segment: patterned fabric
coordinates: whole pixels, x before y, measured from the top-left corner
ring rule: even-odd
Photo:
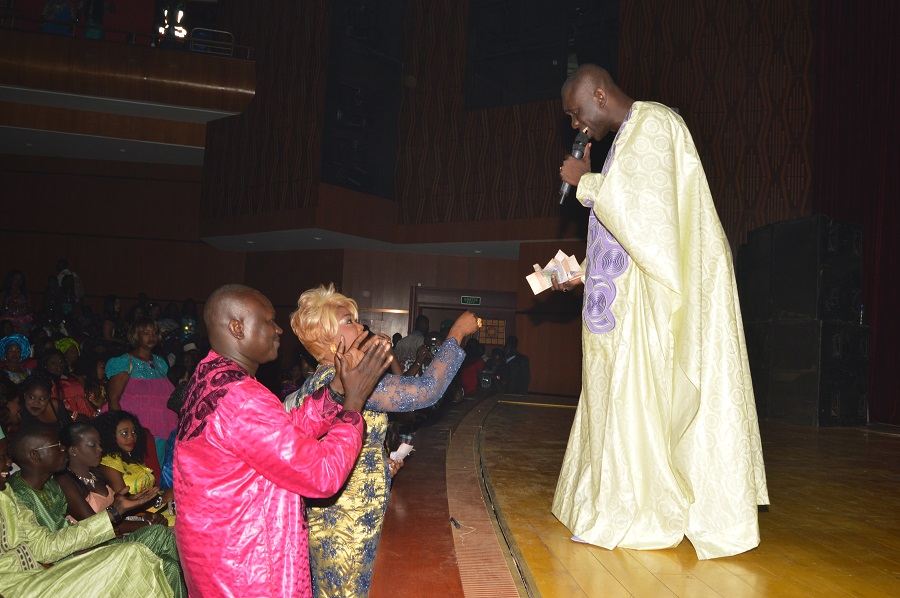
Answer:
[[[616,289],[614,280],[626,270],[629,264],[627,253],[603,225],[595,215],[589,219],[586,257],[587,265],[584,281],[583,319],[586,326],[592,333],[601,334],[612,330],[615,326],[615,320],[611,308],[616,296]],[[603,175],[607,174],[615,154],[616,144],[631,115],[630,109],[610,148],[601,171]],[[586,207],[593,208],[593,201],[585,197],[582,202]]]
[[[137,542],[144,545],[161,560],[166,579],[176,598],[183,598],[188,595],[181,572],[181,563],[178,558],[178,548],[175,543],[175,534],[167,527],[160,525],[148,525],[137,529],[124,537],[105,542],[104,547],[125,542]],[[113,489],[105,485],[106,495],[101,495],[91,491],[71,471],[66,470],[66,474],[81,488],[88,491],[84,499],[95,513],[99,513],[114,502]],[[46,521],[38,516],[38,523],[51,530],[56,526],[63,527],[66,521],[77,523],[73,518],[65,516],[69,506],[64,497],[61,509],[57,508],[50,515],[52,519]],[[50,480],[47,484],[51,482],[59,487],[55,480]]]
[[[23,367],[21,371],[14,371],[7,369],[3,370],[6,375],[12,383],[17,385],[23,383],[31,373],[31,370]]]
[[[200,362],[185,391],[185,401],[180,413],[178,440],[189,440],[202,433],[208,417],[214,413],[221,398],[225,396],[233,384],[249,376],[245,370],[232,361],[211,351],[207,358]]]
[[[593,214],[622,246],[634,264],[616,279],[616,299],[611,308],[617,325],[603,335],[583,326],[583,387],[551,510],[572,533],[590,543],[607,548],[655,549],[676,546],[686,534],[702,560],[736,554],[759,545],[757,505],[769,503],[755,406],[730,252],[691,136],[680,117],[662,105],[637,102],[627,125],[621,129],[607,174],[586,174],[578,186],[577,197],[593,200]]]
[[[108,359],[105,370],[107,378],[111,378],[117,374],[124,372],[129,373],[130,380],[137,379],[148,380],[166,378],[168,370],[168,364],[163,358],[157,355],[152,355],[152,363],[135,357],[127,353],[120,356]]]
[[[173,475],[178,517],[175,532],[188,588],[194,596],[311,596],[304,497],[329,497],[340,489],[354,464],[362,442],[363,421],[358,413],[343,412],[324,389],[305,399],[300,407],[286,413],[278,398],[248,374],[235,372],[235,366],[212,351],[199,365],[186,398],[175,448]]]
[[[423,377],[406,377],[388,374],[377,384],[362,413],[367,425],[363,447],[348,481],[336,496],[324,501],[311,501],[308,508],[310,564],[315,595],[322,597],[349,596],[366,596],[369,589],[376,551],[390,491],[390,476],[384,444],[388,421],[386,411],[412,411],[430,406],[440,399],[462,363],[465,354],[454,339],[448,339],[443,344]],[[323,387],[334,377],[335,369],[326,365],[305,381],[299,393],[289,396],[285,403],[287,408],[302,402],[302,397]]]
[[[178,416],[166,407],[166,403],[174,388],[170,381],[165,377],[155,379],[129,379],[127,384],[120,398],[120,405],[123,410],[128,411],[137,416],[142,426],[148,429],[155,438],[165,439],[178,426]]]
[[[17,502],[12,490],[8,487],[0,492],[0,594],[9,598],[41,596],[92,598],[104,598],[121,595],[121,588],[128,588],[128,595],[137,596],[171,597],[173,594],[164,574],[161,561],[144,546],[135,543],[97,548],[81,555],[69,558],[46,570],[41,564],[55,562],[78,551],[90,548],[115,537],[108,515],[104,512],[54,533],[38,523],[31,511]]]
[[[120,399],[120,408],[137,416],[142,426],[146,427],[154,437],[164,439],[178,426],[178,417],[165,406],[174,388],[166,376],[169,367],[163,358],[153,354],[152,364],[126,353],[107,362],[106,373],[108,379],[123,372],[128,373],[129,378]],[[101,411],[109,409],[107,404]]]
[[[142,464],[125,462],[119,454],[114,455],[104,455],[101,461],[101,464],[122,473],[124,482],[132,494],[154,486],[156,482],[155,476],[150,468]]]
[[[85,397],[84,389],[80,382],[74,377],[64,377],[52,385],[51,397],[61,400],[66,409],[71,413],[79,413],[91,418],[95,417],[97,412]],[[61,386],[62,397],[58,397],[58,390]]]
[[[21,472],[17,471],[8,478],[8,484],[12,489],[18,501],[33,513],[38,523],[52,531],[58,531],[67,525],[66,515],[67,507],[67,501],[61,488],[55,480],[49,479],[41,490],[33,489],[21,476]]]
[[[21,354],[20,361],[27,361],[31,356],[31,347],[27,337],[21,334],[11,334],[0,339],[0,360],[5,360],[8,347],[13,344],[19,345]]]

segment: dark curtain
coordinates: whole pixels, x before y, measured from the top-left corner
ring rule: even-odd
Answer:
[[[820,0],[815,3],[814,104],[814,181],[812,202],[813,212],[862,223],[864,232],[864,302],[867,322],[871,327],[869,354],[869,402],[870,422],[900,425],[900,396],[895,375],[900,364],[900,248],[898,197],[900,172],[900,3],[895,0]]]

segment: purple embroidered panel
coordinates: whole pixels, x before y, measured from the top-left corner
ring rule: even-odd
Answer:
[[[587,327],[592,333],[599,334],[607,333],[615,328],[615,319],[610,309],[617,293],[613,280],[625,272],[629,264],[629,258],[625,250],[592,212],[589,224],[587,250],[587,274],[584,282],[585,286],[583,309],[583,319]],[[617,139],[631,116],[631,110],[629,110],[606,157],[601,173],[607,174],[614,157]],[[583,204],[592,209],[593,201],[586,199]]]
[[[617,294],[616,287],[613,281],[627,269],[630,261],[626,252],[595,216],[590,219],[588,235],[587,256],[587,270],[583,308],[583,319],[588,329],[594,334],[602,334],[613,330],[616,322],[610,308]]]

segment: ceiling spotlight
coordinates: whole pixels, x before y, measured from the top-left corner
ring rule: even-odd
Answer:
[[[256,242],[252,240],[248,240],[247,239],[246,244],[253,244]]]
[[[479,250],[477,249],[472,252],[476,254],[481,254],[482,252],[482,250]]]
[[[311,238],[313,238],[313,240],[320,241],[322,240],[322,237],[316,236],[315,236]]]
[[[126,153],[127,151],[127,149],[125,148],[121,148],[118,150],[122,153]]]

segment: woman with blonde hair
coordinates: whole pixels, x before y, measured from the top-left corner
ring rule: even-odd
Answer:
[[[457,319],[423,377],[412,377],[390,374],[384,376],[370,396],[362,413],[367,425],[361,453],[344,488],[332,498],[308,503],[310,561],[314,593],[319,596],[364,596],[368,593],[375,555],[390,491],[390,471],[384,447],[389,412],[407,412],[427,407],[439,401],[466,356],[461,348],[464,338],[477,330],[477,318],[470,312],[465,312]],[[299,405],[303,398],[331,381],[334,376],[334,353],[356,353],[367,338],[358,320],[358,307],[354,300],[336,291],[332,283],[305,291],[298,300],[297,309],[291,316],[291,327],[304,346],[319,363],[317,370],[304,383],[301,389],[285,398],[285,407],[289,410]]]

